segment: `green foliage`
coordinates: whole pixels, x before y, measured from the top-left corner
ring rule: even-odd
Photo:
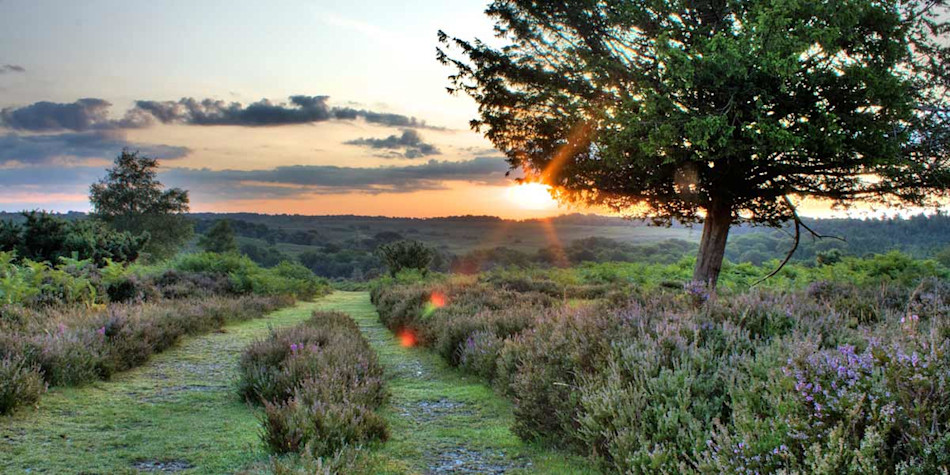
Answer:
[[[694,279],[715,285],[729,227],[739,219],[774,226],[799,219],[792,198],[814,197],[845,205],[856,200],[935,206],[948,194],[950,139],[950,100],[943,89],[949,79],[947,6],[918,1],[776,2],[769,0],[734,2],[688,2],[628,0],[616,2],[497,0],[485,11],[494,22],[499,41],[467,41],[439,32],[438,60],[454,69],[448,90],[468,94],[479,104],[479,116],[471,124],[506,155],[511,166],[556,188],[559,199],[597,205],[660,222],[706,222]]]
[[[95,215],[117,230],[130,232],[135,235],[147,234],[150,238],[144,250],[156,259],[171,257],[193,234],[192,222],[183,215],[189,210],[189,199],[186,191],[176,188],[165,190],[157,178],[158,161],[124,149],[115,161],[114,167],[108,170],[107,176],[90,187],[90,200],[93,206]]]
[[[283,261],[291,260],[291,258],[273,246],[264,246],[253,243],[242,243],[240,246],[240,253],[246,255],[255,262],[264,267],[271,267]]]
[[[23,212],[25,220],[22,224],[10,220],[0,222],[0,251],[17,252],[17,257],[34,261],[42,261],[54,265],[58,263],[60,258],[67,257],[91,260],[99,266],[109,259],[120,262],[135,261],[148,239],[147,235],[134,236],[130,233],[112,231],[99,220],[89,219],[68,221],[44,212]]]
[[[96,302],[98,291],[92,280],[94,268],[89,261],[79,261],[60,258],[60,264],[54,267],[44,262],[23,261],[16,264],[12,253],[0,252],[0,305],[24,305],[28,306],[67,305],[89,306]]]
[[[240,364],[242,377],[239,383],[239,392],[249,402],[262,404],[264,408],[262,438],[270,450],[278,454],[303,452],[312,457],[330,456],[347,445],[388,438],[387,423],[376,411],[386,399],[386,392],[383,383],[383,371],[374,353],[354,322],[347,315],[337,312],[316,312],[307,322],[292,328],[275,331],[270,337],[250,345],[242,356]]]
[[[269,269],[261,268],[248,257],[234,253],[222,254],[203,252],[205,253],[184,254],[177,257],[168,264],[171,269],[192,273],[225,276],[229,278],[233,291],[240,294],[247,294],[251,293],[265,295],[291,294],[303,299],[313,298],[329,291],[329,285],[325,280],[318,278],[308,269],[300,264],[285,262]]]
[[[391,276],[395,276],[401,271],[407,269],[416,269],[425,274],[433,260],[435,252],[424,244],[418,241],[403,240],[381,245],[377,249],[377,254],[383,261],[388,269]]]
[[[216,222],[198,241],[198,246],[206,252],[222,253],[230,253],[237,252],[238,248],[234,233],[228,220],[224,219]]]

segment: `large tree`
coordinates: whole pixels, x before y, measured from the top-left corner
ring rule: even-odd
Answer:
[[[138,235],[146,233],[150,237],[144,251],[154,258],[164,258],[173,255],[193,234],[193,224],[185,214],[189,209],[189,200],[187,191],[177,188],[166,189],[157,179],[158,160],[127,150],[123,150],[115,160],[113,168],[107,170],[107,176],[91,186],[90,197],[95,215],[119,231],[126,231]]]
[[[944,1],[846,0],[564,0],[556,1],[498,0],[486,12],[496,23],[497,38],[491,42],[453,38],[440,31],[439,60],[455,68],[449,92],[465,92],[478,102],[480,117],[471,123],[505,153],[512,167],[524,169],[528,178],[551,184],[560,200],[608,207],[631,217],[651,218],[659,224],[705,222],[693,280],[716,285],[730,226],[740,221],[778,226],[793,221],[797,237],[803,226],[795,206],[805,198],[819,198],[843,207],[858,201],[899,206],[935,206],[950,187],[948,120],[950,116],[947,17]]]

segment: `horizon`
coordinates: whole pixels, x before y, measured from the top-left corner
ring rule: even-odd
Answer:
[[[423,0],[412,10],[378,1],[289,2],[265,8],[249,0],[203,2],[197,11],[190,4],[156,6],[148,2],[104,0],[63,5],[54,1],[5,0],[0,7],[0,210],[89,211],[88,190],[124,147],[160,159],[162,183],[189,190],[192,212],[293,212],[309,215],[355,214],[418,218],[472,214],[524,220],[577,212],[613,215],[605,210],[557,204],[542,187],[517,186],[503,157],[486,138],[468,128],[468,121],[478,114],[471,98],[446,94],[450,71],[436,61],[437,31],[492,41],[492,22],[482,13],[488,2],[451,3]],[[927,209],[895,211],[858,203],[849,211],[836,210],[821,201],[803,200],[800,207],[804,217],[853,217],[916,213]]]

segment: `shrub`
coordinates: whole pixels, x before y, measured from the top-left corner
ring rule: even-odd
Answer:
[[[0,357],[0,415],[10,414],[16,407],[34,404],[45,391],[46,387],[39,369],[31,365],[21,356],[9,355]]]
[[[527,440],[539,439],[596,457],[605,471],[620,473],[941,473],[950,463],[950,288],[944,280],[931,277],[908,283],[909,276],[927,275],[927,266],[890,255],[864,261],[851,258],[817,268],[794,268],[800,275],[829,277],[807,286],[787,280],[773,289],[743,290],[725,287],[714,300],[682,286],[631,286],[592,305],[556,301],[534,282],[558,282],[565,294],[582,295],[594,278],[617,283],[628,279],[614,266],[599,264],[594,273],[575,281],[577,270],[559,269],[542,278],[528,271],[497,271],[476,281],[455,278],[434,282],[383,282],[372,290],[382,322],[392,329],[410,328],[422,336],[419,343],[439,353],[447,362],[486,378],[514,403],[514,433]],[[733,277],[750,274],[748,264],[730,268]],[[670,275],[658,272],[649,278],[661,283]]]
[[[387,423],[374,411],[385,401],[386,393],[383,383],[383,373],[374,353],[354,322],[347,315],[337,312],[316,312],[307,322],[294,327],[273,331],[270,337],[254,342],[245,350],[240,362],[241,378],[237,391],[249,402],[264,404],[263,436],[266,445],[275,453],[298,453],[306,449],[312,457],[328,456],[349,444],[387,438]]]
[[[394,242],[380,245],[377,249],[376,253],[386,265],[389,270],[390,276],[394,277],[401,271],[411,269],[419,270],[424,275],[427,271],[435,256],[435,252],[420,241],[405,240],[401,240]]]

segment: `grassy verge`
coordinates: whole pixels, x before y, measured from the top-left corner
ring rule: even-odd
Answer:
[[[343,311],[354,318],[378,355],[384,367],[391,396],[390,405],[382,412],[389,422],[391,433],[389,442],[372,446],[361,465],[367,473],[395,474],[456,472],[463,473],[547,473],[570,474],[597,473],[582,459],[520,441],[509,429],[513,419],[511,405],[476,378],[464,376],[444,363],[438,356],[423,349],[402,346],[399,339],[382,326],[366,292],[338,292],[320,301],[322,309]]]
[[[248,465],[266,460],[267,455],[259,439],[260,424],[256,416],[234,392],[238,359],[243,348],[252,341],[268,334],[268,328],[292,325],[309,318],[317,303],[302,303],[294,307],[275,312],[266,317],[228,326],[219,332],[184,340],[178,347],[155,356],[144,366],[117,375],[107,382],[98,382],[78,388],[55,388],[39,402],[40,411],[23,411],[0,420],[0,473],[44,472],[53,473],[134,473],[140,471],[176,471],[182,469],[187,473],[232,473]]]

